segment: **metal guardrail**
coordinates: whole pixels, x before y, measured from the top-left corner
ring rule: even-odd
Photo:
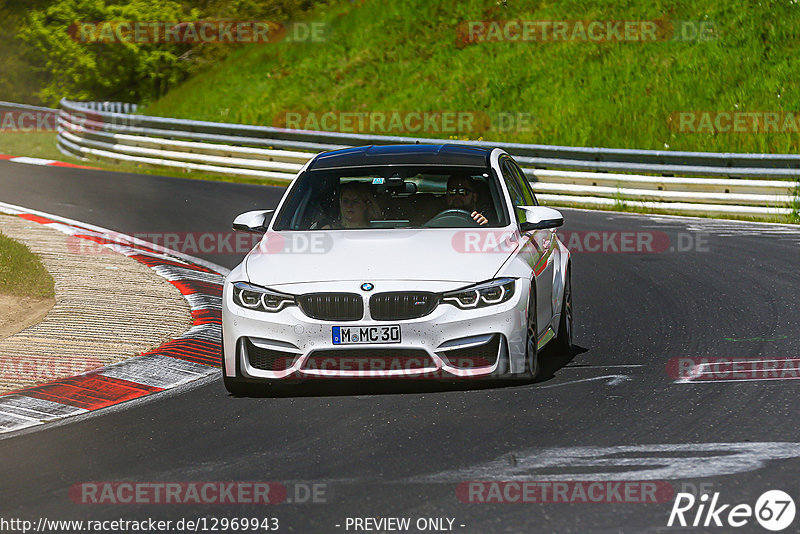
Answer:
[[[685,152],[552,146],[419,138],[419,142],[438,142],[503,148],[519,161],[542,201],[564,205],[609,206],[624,204],[696,214],[775,216],[793,213],[791,205],[797,203],[800,187],[800,155]],[[77,156],[233,175],[289,181],[307,160],[318,152],[368,144],[405,144],[417,142],[418,138],[299,130],[135,115],[135,106],[116,103],[81,103],[63,99],[58,118],[58,145],[63,152]]]
[[[56,113],[58,110],[50,108],[9,102],[0,101],[0,110],[23,111],[27,111],[49,113]]]
[[[572,147],[480,141],[463,141],[420,138],[426,142],[444,142],[501,148],[513,155],[522,164],[545,167],[576,168],[599,171],[693,174],[704,176],[715,175],[733,177],[780,178],[800,177],[800,155],[663,151],[585,147]],[[62,109],[74,112],[93,110],[108,123],[110,131],[126,132],[139,131],[144,132],[157,130],[162,134],[168,132],[175,136],[177,132],[202,140],[198,134],[226,137],[246,137],[263,143],[286,141],[307,144],[307,148],[315,150],[330,150],[350,146],[374,144],[404,144],[417,142],[415,137],[390,136],[299,130],[262,126],[254,126],[114,113],[96,110],[97,105],[61,100]]]
[[[130,114],[135,114],[138,109],[138,105],[133,103],[111,102],[101,101],[99,102],[81,102],[80,105],[85,109],[96,111]]]
[[[0,101],[0,132],[28,132],[55,131],[56,127],[56,117],[58,110],[44,107]]]

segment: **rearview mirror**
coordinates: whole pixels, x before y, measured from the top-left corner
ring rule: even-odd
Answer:
[[[269,221],[268,216],[272,214],[275,210],[257,210],[243,213],[237,216],[234,220],[232,226],[234,230],[255,233],[266,233],[268,222]]]
[[[417,185],[414,181],[406,181],[397,174],[396,174],[386,179],[382,178],[377,178],[373,180],[373,184],[378,186],[376,190],[380,195],[389,191],[390,191],[394,194],[414,195],[418,190]]]
[[[518,206],[526,213],[526,222],[520,223],[520,231],[523,232],[560,227],[564,223],[562,214],[558,211],[554,209],[542,206]]]

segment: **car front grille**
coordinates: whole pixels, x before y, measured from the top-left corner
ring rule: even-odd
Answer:
[[[386,292],[372,295],[370,299],[370,316],[376,320],[402,320],[419,318],[429,314],[435,309],[438,303],[438,297],[435,293],[425,292]]]
[[[297,298],[298,304],[303,313],[309,317],[320,320],[337,321],[351,321],[363,319],[364,309],[363,298],[359,294],[345,293],[315,293],[303,295]]]
[[[290,353],[285,351],[273,350],[255,346],[249,339],[245,339],[244,345],[247,358],[251,366],[256,369],[268,371],[280,371],[288,369],[292,364],[298,355]]]
[[[457,348],[445,351],[437,352],[437,354],[443,355],[452,366],[463,369],[467,369],[481,367],[488,367],[494,365],[497,360],[499,351],[500,334],[494,334],[491,339],[481,345],[459,349]]]
[[[340,349],[336,350],[324,349],[313,352],[306,360],[303,369],[309,370],[344,371],[371,371],[412,370],[433,369],[436,365],[434,361],[424,349],[366,348],[364,349]]]

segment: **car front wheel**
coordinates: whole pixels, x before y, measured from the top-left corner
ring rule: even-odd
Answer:
[[[558,335],[554,340],[555,347],[559,354],[571,355],[573,340],[573,327],[574,323],[571,284],[571,271],[568,267],[565,283],[561,314],[558,331]]]
[[[526,347],[525,370],[522,375],[523,379],[528,380],[534,379],[538,376],[539,372],[538,337],[537,333],[536,300],[535,294],[531,291],[528,307],[526,326]]]

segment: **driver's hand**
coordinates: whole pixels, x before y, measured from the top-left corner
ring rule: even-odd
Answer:
[[[488,219],[480,213],[474,210],[471,214],[472,218],[480,225],[485,225],[488,223]]]

